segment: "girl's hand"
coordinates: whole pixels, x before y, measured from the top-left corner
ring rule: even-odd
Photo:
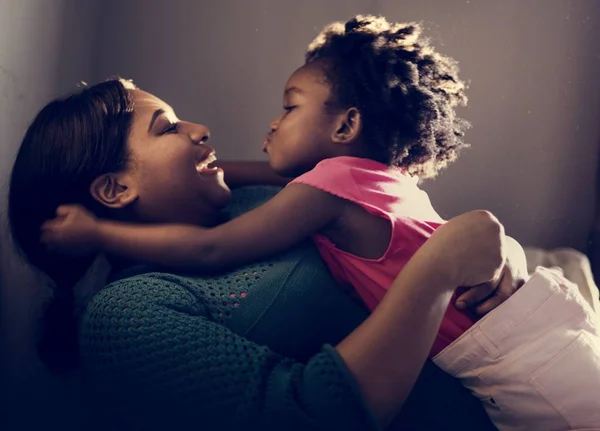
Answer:
[[[57,209],[55,218],[44,223],[41,228],[41,234],[40,241],[47,246],[50,251],[69,256],[85,256],[99,252],[100,245],[98,227],[98,222],[95,216],[83,207],[79,205],[63,205]]]

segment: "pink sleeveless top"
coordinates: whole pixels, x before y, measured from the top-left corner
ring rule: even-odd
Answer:
[[[418,187],[416,178],[405,175],[400,170],[369,159],[344,156],[323,160],[312,170],[302,175],[291,182],[309,185],[357,204],[371,214],[388,219],[392,226],[391,240],[385,254],[378,259],[370,259],[362,258],[339,249],[325,236],[316,234],[311,237],[336,280],[343,286],[351,286],[369,309],[373,310],[382,299],[396,277],[417,250],[444,221],[433,208],[427,194]],[[472,318],[454,307],[454,298],[448,308],[431,352],[431,357],[435,355],[457,338],[475,322]]]

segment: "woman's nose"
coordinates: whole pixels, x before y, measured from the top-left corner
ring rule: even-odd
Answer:
[[[206,143],[210,138],[210,130],[206,126],[200,125],[196,125],[192,129],[190,133],[190,138],[194,144],[198,145],[202,144],[206,144]]]

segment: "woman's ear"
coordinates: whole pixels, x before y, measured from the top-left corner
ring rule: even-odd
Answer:
[[[109,173],[101,175],[94,180],[90,187],[90,193],[95,200],[106,207],[113,209],[121,209],[126,207],[135,201],[138,197],[134,183],[130,175],[122,174]]]
[[[359,111],[356,107],[351,107],[341,114],[338,117],[334,131],[331,138],[333,142],[345,145],[352,143],[358,138],[362,129],[362,117]]]

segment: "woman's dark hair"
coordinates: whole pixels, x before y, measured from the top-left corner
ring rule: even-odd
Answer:
[[[75,318],[73,287],[92,263],[92,258],[71,260],[49,253],[40,242],[40,228],[43,222],[54,217],[58,205],[73,203],[81,204],[97,214],[101,214],[104,208],[92,199],[89,188],[94,179],[105,173],[122,171],[128,164],[127,140],[133,116],[133,102],[129,89],[135,88],[131,82],[115,78],[86,88],[71,96],[53,101],[41,110],[28,128],[15,160],[11,176],[8,203],[8,214],[13,240],[30,263],[48,275],[53,281],[54,295],[45,309],[42,332],[38,346],[39,356],[52,372],[68,372],[78,365],[77,323]]]
[[[466,146],[463,139],[468,123],[457,117],[454,108],[466,104],[465,85],[458,77],[458,68],[455,61],[438,53],[421,34],[421,27],[417,24],[390,24],[382,17],[359,15],[346,22],[336,22],[326,27],[309,46],[305,58],[307,64],[317,61],[323,62],[325,78],[331,87],[332,98],[327,102],[330,109],[344,109],[355,106],[363,117],[364,133],[372,158],[388,165],[406,168],[409,173],[425,177],[433,177],[450,162],[456,159],[459,150]]]

